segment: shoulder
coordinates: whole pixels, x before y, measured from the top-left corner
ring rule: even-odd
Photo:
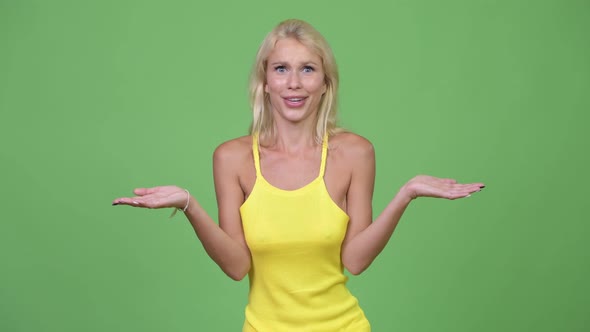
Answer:
[[[221,162],[239,162],[245,160],[243,159],[251,156],[252,146],[252,136],[243,136],[225,142],[219,145],[215,150],[213,156],[214,163]]]
[[[234,177],[234,176],[239,177],[244,171],[245,165],[253,165],[252,148],[252,136],[244,136],[237,138],[225,142],[219,145],[215,150],[213,154],[213,167],[215,175]]]
[[[341,132],[329,138],[329,148],[331,153],[347,161],[353,162],[359,160],[365,160],[368,158],[374,159],[374,148],[372,143],[367,139],[357,134],[350,132]]]

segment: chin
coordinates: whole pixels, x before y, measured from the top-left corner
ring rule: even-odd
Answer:
[[[282,112],[281,116],[285,119],[291,122],[301,122],[310,117],[312,114],[303,109],[292,109],[284,112]]]

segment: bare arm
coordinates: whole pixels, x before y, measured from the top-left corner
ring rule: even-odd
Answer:
[[[245,242],[239,212],[239,206],[244,202],[244,196],[240,187],[236,167],[239,163],[232,162],[231,152],[222,145],[216,151],[214,155],[214,175],[219,211],[219,227],[193,196],[189,197],[189,204],[187,209],[184,213],[191,224],[208,255],[213,259],[228,276],[235,280],[241,280],[248,272],[250,268],[250,254]],[[127,198],[118,198],[113,201],[113,205],[126,205],[149,208],[184,208],[187,201],[187,193],[184,189],[174,186],[163,186],[159,187],[134,189],[134,193],[138,196]]]
[[[416,176],[403,186],[379,216],[372,222],[371,204],[374,185],[375,171],[375,161],[373,149],[369,142],[365,141],[364,146],[357,147],[357,151],[352,152],[357,156],[351,161],[353,166],[351,182],[347,196],[347,208],[350,218],[350,222],[342,248],[342,260],[345,267],[353,274],[360,274],[368,267],[383,249],[389,240],[405,210],[411,201],[418,197],[431,197],[453,199],[466,197],[474,192],[480,191],[483,187],[483,183],[459,184],[453,179],[442,179],[424,175]]]

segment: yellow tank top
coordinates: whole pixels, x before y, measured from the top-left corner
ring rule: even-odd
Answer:
[[[240,209],[245,238],[252,255],[252,265],[249,274],[250,288],[249,299],[245,312],[244,332],[304,332],[319,331],[324,332],[341,331],[370,332],[370,326],[356,299],[346,288],[347,277],[343,273],[341,258],[341,247],[349,219],[348,215],[333,202],[324,183],[324,174],[327,155],[327,135],[323,141],[321,163],[318,177],[300,189],[283,191],[267,182],[261,173],[257,135],[254,134],[252,147],[257,177],[252,192]]]

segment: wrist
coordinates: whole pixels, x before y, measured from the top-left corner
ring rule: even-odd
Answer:
[[[171,215],[170,214],[170,218],[174,217],[177,211],[182,211],[186,214],[190,206],[190,202],[191,196],[188,190],[187,189],[183,189],[186,195],[186,199],[184,205],[179,206],[177,205],[176,205]]]
[[[190,204],[190,200],[191,196],[189,191],[187,189],[183,189],[184,193],[185,191],[186,197],[185,203],[183,206],[177,207],[178,209],[184,211],[182,212],[186,212],[188,209]]]
[[[183,210],[183,208],[178,209],[185,213],[185,215],[187,215],[191,213],[191,212],[196,210],[194,210],[199,204],[198,202],[194,197],[190,196],[189,197],[189,201],[188,208],[185,210]]]
[[[408,204],[417,197],[414,190],[411,187],[410,181],[402,186],[398,192],[398,196],[404,203]]]

